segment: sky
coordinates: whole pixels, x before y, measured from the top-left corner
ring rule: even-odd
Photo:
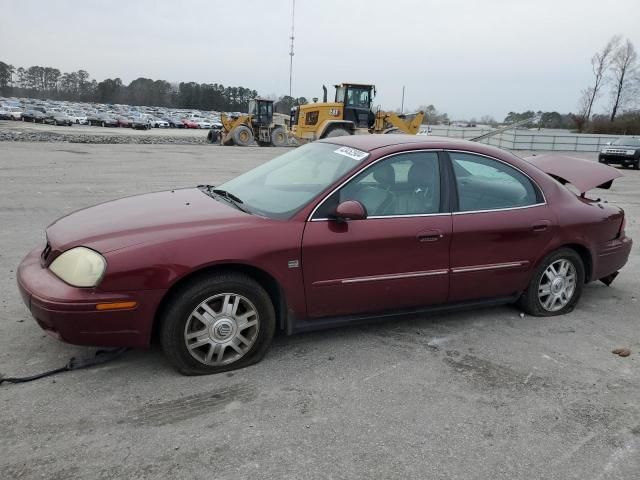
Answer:
[[[430,103],[456,120],[490,115],[501,121],[509,111],[537,110],[567,112],[576,110],[581,90],[592,81],[590,58],[615,34],[628,38],[640,49],[640,0],[397,0],[296,0],[292,96],[322,97],[322,85],[326,84],[332,97],[334,84],[342,82],[374,83],[378,89],[375,104],[390,111],[400,107],[405,85],[405,112]],[[167,80],[171,82],[192,81],[253,88],[263,96],[288,94],[292,0],[172,0],[134,0],[126,2],[105,2],[101,0],[2,0],[3,21],[0,30],[0,60],[15,66],[47,65],[65,71],[87,70],[95,80],[120,77],[126,84],[138,77]],[[603,94],[596,106],[595,113],[604,112],[608,105],[608,93]]]

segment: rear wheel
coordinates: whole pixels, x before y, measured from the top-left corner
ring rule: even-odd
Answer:
[[[638,170],[640,170],[640,158],[636,160],[633,165],[633,169]]]
[[[352,135],[349,131],[348,131],[342,128],[335,128],[326,134],[324,138],[329,138]]]
[[[187,375],[213,374],[248,366],[262,359],[270,345],[275,329],[275,312],[269,296],[263,288],[250,277],[237,273],[225,273],[197,279],[186,285],[172,297],[160,320],[160,342],[167,359],[180,372]]]
[[[518,305],[528,314],[536,316],[552,316],[564,314],[573,310],[582,293],[585,279],[585,271],[584,264],[580,256],[574,249],[562,248],[546,257],[535,270],[529,285],[518,301]]]
[[[276,147],[283,147],[287,145],[287,135],[283,127],[276,127],[271,133],[271,144]]]
[[[248,146],[253,142],[254,138],[253,133],[248,127],[244,125],[240,125],[233,129],[231,133],[231,137],[232,137],[235,144],[239,146]]]

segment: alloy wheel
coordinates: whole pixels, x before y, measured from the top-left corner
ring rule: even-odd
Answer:
[[[538,288],[538,297],[540,304],[546,311],[553,312],[560,310],[570,302],[576,289],[576,269],[572,262],[566,259],[559,259],[549,265],[544,271],[541,277]]]
[[[258,312],[254,305],[244,296],[232,293],[223,293],[208,298],[199,304],[191,313],[185,325],[184,334],[185,343],[191,356],[203,364],[213,366],[219,366],[233,363],[248,353],[258,338],[259,328],[259,319]]]

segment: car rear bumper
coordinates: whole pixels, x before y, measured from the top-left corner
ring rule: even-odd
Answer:
[[[600,250],[597,257],[597,262],[593,280],[596,280],[612,274],[618,271],[627,263],[633,243],[630,237],[625,236],[618,239],[613,240],[603,245]]]
[[[27,255],[18,268],[17,279],[19,290],[25,304],[40,327],[49,334],[65,342],[80,345],[110,347],[149,347],[155,312],[165,292],[164,290],[150,290],[127,292],[102,292],[92,289],[72,287],[62,281],[40,263],[40,249],[35,249]],[[123,310],[97,310],[97,305],[103,303],[124,302],[135,301],[136,307]]]

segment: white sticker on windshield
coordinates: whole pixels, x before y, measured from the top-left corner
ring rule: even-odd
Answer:
[[[369,154],[354,148],[343,146],[333,152],[353,159],[359,161],[365,158]]]

